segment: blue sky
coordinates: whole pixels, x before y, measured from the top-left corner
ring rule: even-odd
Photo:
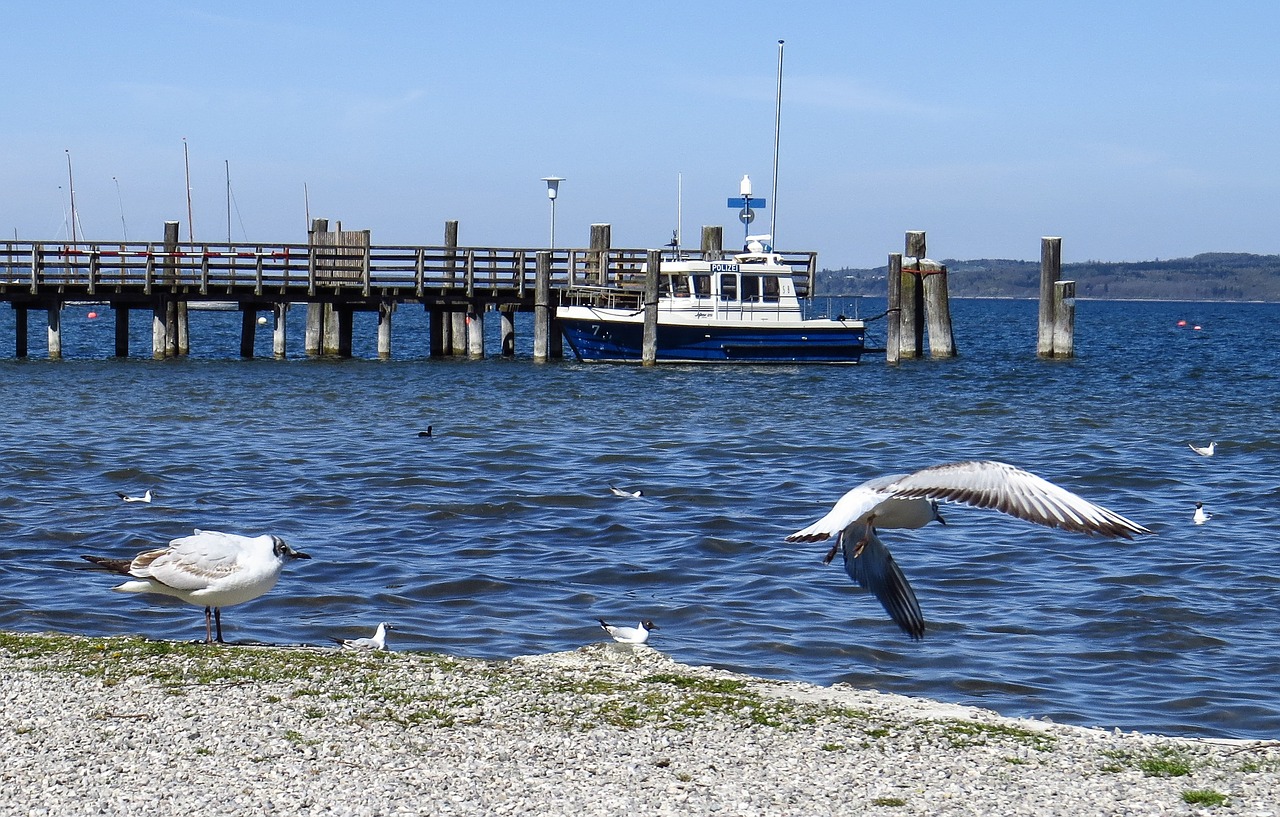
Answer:
[[[179,220],[188,236],[183,139],[189,149],[195,239],[227,240],[226,167],[231,170],[233,241],[304,242],[307,213],[371,232],[378,244],[440,244],[445,220],[458,219],[462,245],[546,246],[550,217],[542,176],[566,176],[557,205],[556,244],[584,246],[594,222],[611,223],[615,247],[656,247],[669,241],[680,208],[685,243],[696,245],[701,224],[724,224],[728,244],[743,233],[726,201],[750,173],[758,196],[770,197],[778,38],[786,40],[777,226],[780,248],[818,250],[822,266],[874,266],[902,247],[905,230],[925,229],[934,258],[1039,258],[1040,236],[1062,235],[1064,260],[1142,260],[1216,251],[1280,253],[1280,91],[1280,5],[1273,2],[756,2],[287,2],[51,2],[7,8],[2,37],[9,69],[0,90],[0,230],[6,239],[66,238],[70,151],[81,235],[106,240],[160,238],[164,220]]]

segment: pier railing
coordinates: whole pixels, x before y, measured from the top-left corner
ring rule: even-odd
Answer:
[[[538,249],[478,247],[213,243],[0,241],[0,296],[64,294],[68,297],[106,297],[112,294],[150,295],[154,292],[183,292],[187,297],[271,296],[311,297],[336,291],[355,297],[390,296],[398,298],[423,298],[438,294],[501,295],[522,299],[535,288]],[[642,285],[647,249],[550,249],[550,275],[552,288],[605,287],[637,291]],[[812,280],[816,257],[813,252],[781,253],[797,272],[798,280]],[[682,257],[701,258],[700,251],[687,251]]]

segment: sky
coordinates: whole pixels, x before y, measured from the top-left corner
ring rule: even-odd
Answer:
[[[1138,261],[1215,252],[1280,253],[1280,3],[1149,1],[758,2],[557,2],[290,2],[67,2],[11,3],[0,29],[7,69],[0,90],[0,237],[27,241],[68,239],[73,192],[80,238],[109,241],[161,240],[164,221],[179,221],[183,241],[305,243],[308,216],[371,232],[375,245],[441,244],[447,220],[457,220],[464,246],[547,247],[552,212],[543,176],[564,176],[555,206],[555,245],[586,247],[592,223],[610,223],[614,247],[661,248],[679,228],[683,245],[698,247],[701,225],[724,225],[726,248],[746,233],[727,203],[745,173],[767,203],[751,232],[775,230],[778,249],[818,251],[820,267],[872,267],[903,248],[905,231],[926,230],[930,257],[1039,259],[1041,236],[1062,236],[1062,261]],[[777,190],[772,187],[779,40],[785,40]]]

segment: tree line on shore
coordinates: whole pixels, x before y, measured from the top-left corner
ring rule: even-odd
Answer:
[[[1076,295],[1081,298],[1108,299],[1234,301],[1280,301],[1280,255],[1262,255],[1242,253],[1204,253],[1192,257],[1138,262],[1110,262],[1092,261],[1062,264],[1061,280],[1076,280]],[[954,297],[1038,298],[1040,278],[1040,262],[1003,259],[943,260],[948,272],[948,291]],[[817,292],[825,294],[885,296],[887,266],[868,269],[847,268],[819,271]]]

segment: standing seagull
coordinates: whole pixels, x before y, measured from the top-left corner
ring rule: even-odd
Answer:
[[[617,642],[631,644],[642,644],[647,641],[650,631],[659,628],[650,620],[641,621],[637,627],[612,626],[603,620],[599,619],[601,627]]]
[[[85,555],[81,558],[102,568],[132,578],[112,589],[120,592],[135,593],[157,593],[173,596],[189,603],[205,607],[206,643],[213,642],[211,620],[216,621],[217,643],[223,643],[219,609],[254,599],[266,593],[276,584],[286,559],[311,559],[308,554],[294,550],[279,537],[267,534],[251,537],[196,529],[193,535],[172,540],[167,548],[142,552],[130,560]]]
[[[149,488],[142,496],[131,496],[121,492],[117,492],[117,494],[125,503],[151,503],[153,497],[152,492]]]
[[[1188,443],[1189,448],[1199,455],[1206,457],[1211,457],[1215,455],[1216,449],[1216,442],[1211,441],[1208,446],[1199,447],[1193,444]]]
[[[929,467],[911,474],[887,476],[868,481],[848,491],[825,517],[785,538],[790,542],[817,542],[836,536],[836,542],[823,561],[828,564],[841,549],[847,575],[876,596],[894,621],[913,639],[921,639],[926,626],[912,587],[875,531],[879,528],[920,528],[935,520],[945,524],[938,511],[938,501],[951,501],[981,508],[991,508],[1030,522],[1091,535],[1129,538],[1152,531],[1026,471],[1004,463],[992,461],[965,461]]]
[[[395,629],[389,622],[380,622],[377,626],[375,633],[372,637],[349,639],[332,639],[346,649],[365,650],[374,650],[381,651],[386,649],[386,643],[387,631]]]
[[[1205,510],[1201,502],[1195,502],[1195,511],[1193,515],[1193,520],[1196,525],[1200,525],[1205,523],[1213,517],[1212,513]]]

